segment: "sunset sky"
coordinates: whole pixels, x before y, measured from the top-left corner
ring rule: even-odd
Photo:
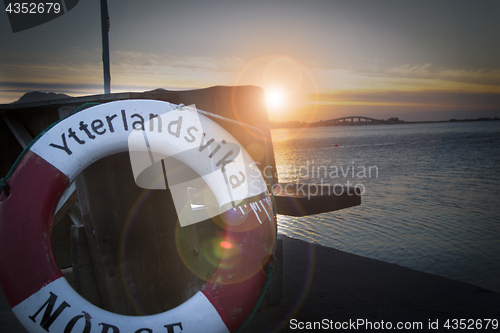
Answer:
[[[264,88],[269,98],[269,115],[271,120],[317,121],[352,115],[380,118],[397,117],[404,120],[446,120],[452,118],[500,117],[500,1],[398,1],[337,1],[299,0],[203,1],[108,0],[110,23],[111,92],[144,91],[157,88],[178,89],[202,88],[217,85],[257,85]],[[103,93],[99,0],[83,0],[68,13],[46,24],[13,34],[6,13],[0,13],[0,103],[11,103],[28,91],[54,92],[77,96]]]

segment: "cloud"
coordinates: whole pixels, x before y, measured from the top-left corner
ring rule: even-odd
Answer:
[[[231,84],[236,72],[245,65],[240,58],[234,57],[220,58],[187,56],[185,57],[177,57],[166,54],[148,54],[137,52],[129,52],[117,51],[112,54],[113,60],[111,66],[112,77],[117,82],[123,84],[139,80],[142,84],[152,87],[174,86],[181,87],[203,87],[211,85],[226,84]]]
[[[131,82],[156,82],[160,80],[168,85],[171,82],[178,80],[188,80],[194,76],[203,77],[207,80],[215,81],[219,77],[233,73],[243,66],[243,61],[238,58],[224,58],[218,59],[206,57],[174,57],[167,54],[149,54],[137,52],[130,52],[116,51],[111,53],[111,72],[112,80],[119,84],[130,85]],[[38,63],[8,63],[0,64],[0,71],[4,82],[35,83],[67,83],[71,84],[78,83],[99,83],[102,79],[102,62],[55,62],[45,61]],[[126,79],[134,80],[126,83]],[[196,83],[191,81],[191,85]],[[145,85],[152,86],[150,83]],[[211,74],[213,78],[209,79]]]
[[[412,65],[408,64],[400,66],[392,67],[385,71],[389,76],[411,78],[434,79],[461,82],[475,83],[478,84],[500,86],[500,69],[487,70],[485,69],[477,69],[473,70],[461,68],[456,69],[442,68],[433,69],[432,64],[428,63],[423,65]]]
[[[319,104],[328,105],[376,105],[399,106],[436,106],[448,108],[459,108],[472,107],[477,108],[500,109],[500,93],[470,93],[447,91],[353,91],[351,92],[345,91],[334,93],[311,94],[307,96],[309,100]]]
[[[2,75],[2,82],[33,83],[46,83],[58,84],[69,83],[67,84],[84,83],[89,84],[94,83],[98,83],[102,73],[102,65],[91,63],[83,63],[83,64],[67,62],[45,62],[47,63],[27,64],[0,64],[0,72]]]
[[[131,65],[141,67],[162,67],[166,66],[171,68],[197,70],[208,71],[214,71],[231,72],[240,68],[244,65],[243,60],[237,57],[227,57],[223,58],[205,57],[186,56],[180,57],[167,54],[148,53],[129,51],[114,51],[112,54],[113,63],[120,65]]]
[[[184,89],[197,88],[224,84],[228,85],[232,84],[237,73],[244,65],[243,61],[236,57],[221,58],[188,56],[184,57],[177,57],[167,54],[150,54],[139,52],[114,51],[111,55],[111,86],[112,92],[134,91],[142,91],[156,88],[177,89]],[[17,99],[25,92],[35,90],[50,91],[64,93],[75,96],[102,93],[103,78],[101,62],[83,61],[78,62],[64,61],[51,61],[44,60],[36,62],[27,62],[19,63],[12,61],[0,64],[0,103],[9,103]]]
[[[400,66],[393,67],[386,70],[386,73],[398,75],[396,76],[402,76],[409,77],[407,76],[416,77],[426,77],[429,75],[432,64],[426,63],[428,64],[420,65],[412,65],[408,64]]]
[[[376,68],[369,70],[365,67],[361,68],[340,68],[328,69],[315,67],[310,69],[310,73],[316,80],[317,87],[321,87],[320,91],[328,91],[332,92],[361,90],[374,91],[386,90],[391,91],[454,91],[483,93],[487,92],[494,93],[500,93],[500,69],[491,69],[435,68],[431,63],[420,65],[412,65],[408,64],[384,69]]]

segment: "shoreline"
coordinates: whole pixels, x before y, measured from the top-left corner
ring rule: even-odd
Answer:
[[[393,125],[416,124],[443,123],[458,123],[465,122],[496,121],[500,121],[500,118],[496,117],[494,118],[487,118],[465,119],[434,120],[424,121],[409,121],[399,120],[395,121],[387,120],[380,120],[377,122],[359,122],[349,123],[351,122],[330,125],[326,124],[324,125],[319,122],[309,123],[305,123],[297,121],[274,122],[270,122],[270,129],[283,129],[296,128],[303,129],[307,128],[328,127],[345,127],[356,126],[379,125]]]
[[[257,312],[240,332],[244,333],[257,332],[291,332],[300,331],[297,326],[315,322],[335,324],[354,323],[363,320],[368,324],[375,325],[403,322],[408,323],[422,323],[422,328],[417,331],[430,331],[428,326],[435,323],[440,326],[432,331],[451,331],[443,326],[447,320],[460,319],[471,320],[500,319],[500,294],[477,286],[393,264],[348,253],[338,250],[292,238],[279,234],[279,238],[283,240],[283,298],[281,302]],[[0,326],[3,333],[21,333],[26,331],[15,317],[6,301],[2,291],[0,295]],[[308,332],[321,331],[321,329],[304,329]],[[324,330],[337,330],[333,327]],[[363,332],[366,328],[357,329]]]

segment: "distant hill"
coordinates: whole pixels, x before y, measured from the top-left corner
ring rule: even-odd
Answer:
[[[65,94],[53,93],[52,92],[48,93],[36,91],[32,91],[34,92],[29,92],[25,94],[18,100],[12,103],[12,104],[19,103],[25,103],[57,99],[65,98],[69,98],[73,97]]]

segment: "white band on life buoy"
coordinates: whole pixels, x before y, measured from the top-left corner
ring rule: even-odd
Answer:
[[[225,130],[207,118],[177,110],[175,105],[166,102],[143,100],[130,100],[102,104],[73,115],[57,124],[39,138],[23,156],[8,182],[10,193],[0,195],[0,282],[8,301],[17,317],[30,332],[92,332],[107,333],[130,332],[233,332],[243,323],[252,310],[262,290],[266,277],[262,267],[273,251],[275,232],[274,218],[269,197],[265,191],[265,183],[260,173],[253,186],[245,184],[231,188],[235,191],[227,192],[227,187],[218,187],[222,166],[227,174],[231,172],[245,172],[253,178],[258,172],[242,147],[241,161],[232,163],[221,148],[214,154],[215,148],[197,157],[214,161],[217,152],[221,153],[212,170],[202,170],[207,164],[198,163],[193,154],[213,138],[213,142],[236,142]],[[51,247],[50,227],[56,205],[65,189],[78,173],[98,159],[128,149],[129,136],[135,129],[137,133],[147,134],[149,142],[161,142],[158,146],[148,146],[162,156],[178,157],[199,173],[214,192],[221,207],[230,203],[237,205],[223,211],[223,220],[229,222],[225,232],[226,239],[243,248],[237,261],[233,258],[229,265],[219,265],[205,286],[190,299],[176,308],[151,316],[123,316],[106,311],[89,303],[73,290],[62,275],[54,259]]]
[[[202,181],[207,184],[216,197],[219,209],[212,212],[208,217],[219,215],[234,207],[246,199],[260,194],[266,191],[266,185],[258,169],[253,162],[249,154],[237,144],[237,140],[226,131],[221,131],[219,125],[198,113],[196,109],[191,107],[185,107],[152,117],[143,124],[144,131],[132,131],[128,138],[129,151],[132,168],[137,185],[148,189],[166,189],[163,179],[164,172],[162,162],[171,157],[191,167]],[[196,184],[196,179],[183,180],[180,184],[177,180],[178,175],[173,176],[167,172],[168,183],[178,213],[186,206],[183,200],[186,187]],[[202,221],[188,218],[196,214],[187,216],[183,213],[179,218],[181,227]]]

